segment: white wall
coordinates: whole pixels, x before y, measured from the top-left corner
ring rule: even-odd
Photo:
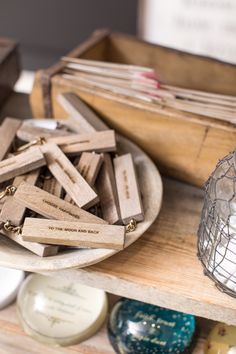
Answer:
[[[229,62],[236,63],[236,0],[140,0],[139,9],[139,34],[146,40],[166,46],[198,54],[210,56]]]

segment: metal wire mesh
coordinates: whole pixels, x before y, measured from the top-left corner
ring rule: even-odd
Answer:
[[[205,269],[205,274],[214,280],[218,288],[232,296],[236,297],[236,171],[234,159],[234,153],[231,153],[218,163],[215,170],[209,178],[206,184],[205,197],[198,233],[198,255]]]

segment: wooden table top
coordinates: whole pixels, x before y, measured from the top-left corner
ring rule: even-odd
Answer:
[[[202,266],[197,257],[197,232],[203,200],[203,191],[189,185],[170,179],[164,178],[164,197],[162,209],[156,221],[152,226],[141,238],[128,248],[114,256],[100,263],[83,269],[71,270],[60,272],[58,276],[66,276],[92,286],[102,288],[114,294],[138,300],[207,318],[236,325],[236,299],[229,296],[219,291],[208,277],[204,276]]]

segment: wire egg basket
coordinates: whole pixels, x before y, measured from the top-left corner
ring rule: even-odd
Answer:
[[[231,153],[218,163],[215,170],[209,178],[206,184],[205,191],[205,198],[198,233],[198,256],[204,267],[205,274],[215,281],[218,288],[230,295],[236,297],[236,166],[235,153]]]

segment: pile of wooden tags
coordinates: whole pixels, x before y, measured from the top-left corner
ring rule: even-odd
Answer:
[[[130,153],[119,156],[117,150],[117,138],[115,132],[107,127],[77,96],[71,93],[67,93],[60,96],[59,100],[70,116],[67,120],[60,121],[37,119],[33,119],[22,121],[14,118],[6,118],[0,127],[0,182],[1,186],[0,199],[0,234],[11,239],[39,256],[52,256],[58,253],[60,247],[93,248],[103,248],[119,250],[124,248],[126,233],[134,231],[137,226],[137,222],[144,219],[143,208],[133,159]]]
[[[63,57],[62,60],[65,64],[61,76],[75,86],[80,87],[84,87],[100,91],[104,91],[117,95],[112,98],[115,99],[120,95],[130,98],[160,105],[162,108],[167,107],[183,111],[201,115],[216,119],[225,120],[229,122],[235,123],[236,106],[236,97],[232,96],[218,94],[168,85],[158,80],[158,75],[153,68],[140,66],[98,61],[79,58]]]

